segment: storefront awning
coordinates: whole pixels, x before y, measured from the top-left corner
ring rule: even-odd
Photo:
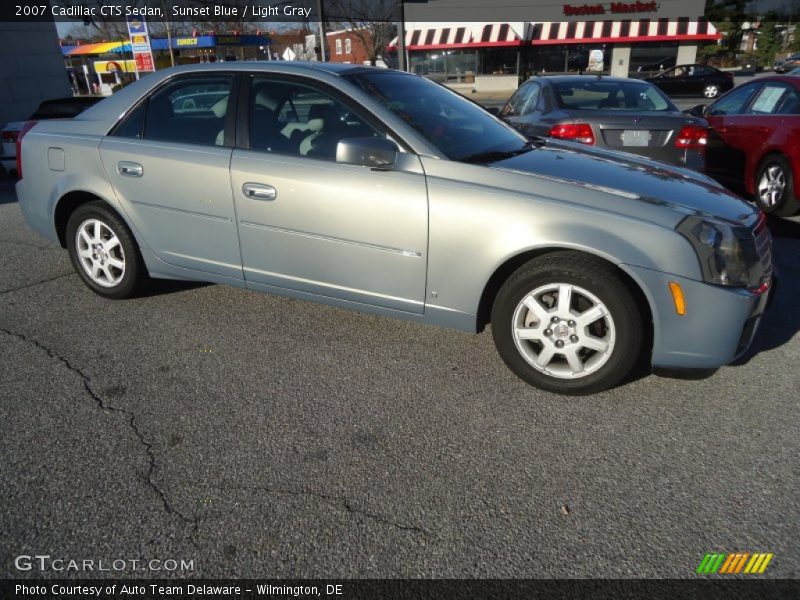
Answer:
[[[122,41],[116,42],[110,42],[94,43],[62,47],[62,52],[64,56],[71,56],[100,55],[112,53],[130,52],[130,44]]]
[[[661,41],[708,41],[720,39],[720,35],[711,23],[704,21],[698,21],[661,19],[653,20],[646,19],[635,21],[594,21],[560,22],[532,22],[530,30],[530,43],[534,45],[620,43],[652,42]]]
[[[428,28],[409,28],[405,34],[406,49],[411,50],[439,50],[465,48],[520,46],[523,42],[523,37],[510,23],[475,23],[468,26],[459,26]],[[389,48],[394,49],[397,45],[397,37],[389,44]]]

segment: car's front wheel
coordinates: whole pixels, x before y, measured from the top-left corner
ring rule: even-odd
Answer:
[[[77,208],[68,219],[66,229],[66,238],[69,255],[74,268],[86,285],[96,293],[107,298],[118,299],[130,297],[139,291],[148,276],[136,243],[127,226],[112,209],[100,201],[84,204]]]
[[[616,386],[631,372],[639,359],[644,342],[642,314],[626,283],[611,265],[588,256],[570,252],[557,252],[535,258],[518,269],[500,289],[492,309],[492,328],[494,340],[499,353],[511,370],[524,380],[542,389],[564,394],[579,395],[595,393]]]
[[[766,158],[759,167],[756,177],[756,201],[764,212],[781,216],[790,216],[796,213],[800,207],[794,196],[794,184],[790,165],[786,159],[781,156],[773,155]]]

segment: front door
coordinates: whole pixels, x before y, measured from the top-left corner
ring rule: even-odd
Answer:
[[[340,139],[388,135],[373,123],[369,123],[356,106],[342,96],[305,79],[255,75],[249,78],[245,121],[244,148],[234,150],[231,163],[231,180],[238,222],[245,279],[253,289],[266,286],[416,313],[424,312],[428,235],[428,204],[425,177],[417,155],[402,153],[394,169],[386,170],[336,163],[336,147]]]

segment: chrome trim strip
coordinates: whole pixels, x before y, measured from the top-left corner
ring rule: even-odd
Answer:
[[[144,202],[136,201],[131,200],[131,204],[168,212],[171,212],[188,215],[196,217],[225,222],[232,223],[232,219],[230,218],[213,215],[169,207],[160,206]]]
[[[240,225],[246,227],[268,230],[322,240],[342,243],[377,250],[394,253],[409,257],[420,258],[423,253],[414,251],[401,249],[345,239],[299,231],[281,228],[248,221],[241,221]]]

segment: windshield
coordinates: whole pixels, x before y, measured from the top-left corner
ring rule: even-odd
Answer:
[[[498,120],[477,105],[444,87],[421,77],[393,71],[377,71],[366,73],[362,72],[344,76],[348,80],[357,85],[411,125],[427,140],[449,159],[459,161],[477,156],[516,151],[526,146],[526,138]]]
[[[677,109],[656,86],[640,81],[611,81],[599,79],[581,81],[560,82],[553,85],[560,108],[574,110],[590,110],[641,111],[676,111]]]

